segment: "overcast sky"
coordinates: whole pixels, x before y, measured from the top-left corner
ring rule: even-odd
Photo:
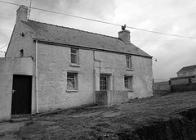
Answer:
[[[135,27],[162,32],[180,34],[186,36],[196,37],[196,0],[54,0],[32,0],[32,6],[48,10],[51,10],[84,17],[104,20],[122,25],[124,24]],[[131,32],[131,42],[133,43],[157,59],[157,62],[153,61],[153,71],[155,80],[164,80],[176,76],[176,72],[182,67],[184,66],[196,64],[196,39],[187,39],[168,36],[159,35],[146,32],[129,29]],[[30,18],[38,21],[60,25],[103,34],[117,37],[118,33],[121,29],[120,27],[113,26],[74,18],[66,16],[42,12],[34,10],[31,10]],[[0,49],[5,51],[9,41],[15,22],[17,6],[0,3]],[[14,2],[19,4],[28,5],[28,0],[9,0],[9,2]]]

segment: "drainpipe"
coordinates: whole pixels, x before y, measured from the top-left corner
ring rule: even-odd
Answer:
[[[35,53],[35,58],[36,56],[35,61],[35,85],[36,99],[36,113],[39,113],[39,108],[38,105],[39,103],[38,99],[39,101],[38,96],[38,77],[37,64],[37,41],[36,39]]]
[[[114,84],[115,79],[113,78],[115,78],[114,73],[116,72],[112,72],[112,90],[114,94],[115,89]]]
[[[95,100],[96,96],[95,94],[96,90],[96,77],[95,66],[95,62],[98,62],[99,64],[99,75],[101,72],[101,60],[97,60],[95,57],[95,52],[93,49],[93,78],[94,76],[93,81],[94,79],[93,84],[94,88],[93,86],[94,94],[94,102],[96,102],[96,98]]]
[[[95,52],[93,49],[93,102],[96,103],[96,94],[95,96],[96,92],[95,94],[96,90],[96,79],[95,66]]]

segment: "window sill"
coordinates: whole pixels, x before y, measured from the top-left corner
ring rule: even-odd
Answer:
[[[73,67],[80,67],[80,65],[79,64],[71,63],[70,62],[70,66]]]
[[[78,92],[78,90],[66,90],[66,92]]]
[[[134,69],[132,68],[126,68],[127,71],[134,71]]]

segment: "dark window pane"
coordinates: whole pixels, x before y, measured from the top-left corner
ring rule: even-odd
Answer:
[[[127,68],[132,68],[132,57],[129,55],[127,55],[126,58],[126,62]]]
[[[71,63],[77,63],[77,56],[75,54],[71,54]]]
[[[78,84],[77,73],[72,73],[68,72],[67,75],[67,89],[70,90],[77,90],[78,88]]]
[[[78,54],[78,49],[75,49],[71,48],[71,63],[73,63],[78,64],[79,62],[79,54],[78,56],[79,52]]]
[[[100,77],[100,90],[109,90],[109,75],[101,74]]]
[[[132,90],[133,86],[133,77],[131,76],[125,76],[124,79],[125,88],[128,89]]]

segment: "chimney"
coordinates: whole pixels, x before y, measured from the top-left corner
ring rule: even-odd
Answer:
[[[27,21],[28,9],[29,8],[23,5],[20,5],[20,6],[17,10],[16,20],[19,21]]]
[[[118,32],[118,38],[123,41],[123,42],[127,44],[130,43],[130,31],[128,30],[126,30],[126,25],[125,25],[121,27],[122,29],[122,31]]]

